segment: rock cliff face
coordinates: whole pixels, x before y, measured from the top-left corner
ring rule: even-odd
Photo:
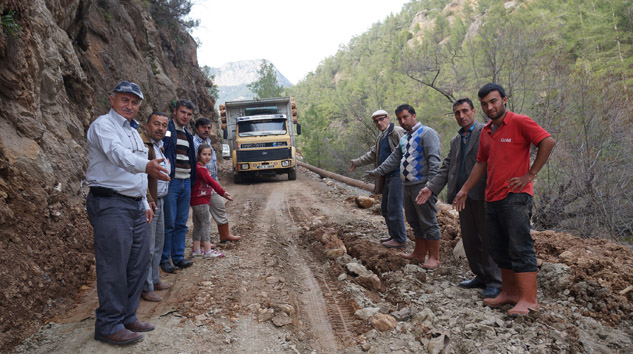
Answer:
[[[197,105],[196,116],[203,115],[217,121],[213,107],[215,102],[206,89],[210,84],[198,67],[195,41],[181,28],[174,26],[158,26],[148,11],[148,1],[132,0],[0,0],[2,20],[0,38],[0,285],[0,352],[11,347],[69,304],[81,286],[94,279],[92,232],[85,213],[84,204],[87,187],[84,182],[87,159],[85,134],[92,120],[109,110],[108,95],[119,80],[132,80],[140,85],[146,98],[137,119],[143,122],[153,109],[170,113],[170,105],[178,98],[189,98]]]

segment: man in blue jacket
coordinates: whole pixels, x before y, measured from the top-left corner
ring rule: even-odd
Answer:
[[[170,176],[171,180],[164,204],[165,226],[165,239],[161,262],[161,269],[168,273],[173,273],[176,269],[190,267],[194,263],[184,258],[186,235],[188,229],[186,224],[188,219],[190,204],[191,189],[195,182],[196,158],[192,134],[186,128],[192,116],[195,106],[191,101],[182,99],[177,101],[173,117],[169,122],[167,134],[163,139],[165,150],[165,155],[171,164]],[[174,263],[170,265],[170,259]]]

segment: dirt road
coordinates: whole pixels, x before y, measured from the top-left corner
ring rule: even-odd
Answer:
[[[359,321],[353,317],[353,310],[339,294],[336,283],[300,238],[307,225],[320,217],[343,223],[352,216],[342,205],[332,208],[338,203],[329,203],[322,183],[301,175],[297,181],[288,181],[281,176],[245,185],[234,185],[224,178],[224,186],[236,199],[227,204],[233,234],[242,235],[242,241],[234,245],[220,246],[227,257],[213,260],[196,259],[193,266],[174,274],[163,274],[163,279],[175,283],[171,291],[159,292],[165,299],[159,303],[140,302],[139,318],[156,324],[156,330],[147,334],[143,342],[127,347],[126,351],[137,353],[156,352],[172,353],[176,351],[189,353],[218,352],[275,352],[293,350],[303,352],[315,350],[320,353],[341,351],[355,338]],[[97,306],[96,288],[92,287],[82,294],[78,306],[69,313],[49,324],[22,346],[21,350],[32,352],[115,353],[120,349],[93,340],[94,311]],[[212,238],[217,239],[217,231],[212,229]]]
[[[326,183],[305,170],[301,170],[296,181],[287,181],[283,176],[242,185],[233,185],[228,178],[222,178],[223,185],[236,199],[226,205],[233,233],[243,237],[239,243],[221,247],[227,257],[213,260],[195,259],[194,266],[174,274],[163,274],[163,279],[174,283],[173,289],[159,293],[165,300],[159,303],[140,302],[139,318],[156,324],[156,330],[146,334],[143,341],[122,349],[93,340],[94,312],[97,306],[96,288],[89,286],[79,295],[77,307],[51,322],[17,348],[17,352],[40,353],[205,353],[209,352],[244,353],[289,352],[303,353],[465,352],[550,352],[554,351],[625,352],[632,350],[631,335],[633,329],[630,319],[623,318],[619,325],[610,327],[583,312],[584,308],[572,300],[574,293],[556,294],[567,286],[560,281],[569,270],[548,263],[542,267],[540,284],[551,284],[539,297],[544,310],[539,316],[515,319],[508,318],[502,310],[484,307],[475,290],[466,290],[456,287],[457,282],[469,276],[464,258],[452,255],[458,233],[456,221],[448,212],[439,215],[443,233],[442,268],[430,273],[396,256],[397,251],[383,249],[377,241],[386,231],[382,217],[373,209],[358,209],[350,201],[350,196],[365,193],[330,182]],[[375,313],[381,313],[394,320],[392,324],[374,322]],[[363,265],[368,269],[367,277],[352,269],[350,264]],[[335,233],[335,246],[317,241]],[[343,245],[347,254],[336,256],[337,246]],[[217,238],[217,231],[212,229],[212,240]]]

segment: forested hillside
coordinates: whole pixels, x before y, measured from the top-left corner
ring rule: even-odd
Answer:
[[[292,89],[305,128],[300,140],[302,154],[309,163],[348,175],[349,160],[360,155],[370,147],[377,132],[369,118],[372,111],[382,108],[393,114],[394,107],[407,102],[416,108],[419,120],[437,130],[441,135],[444,154],[458,128],[452,116],[451,103],[460,97],[470,97],[476,103],[477,88],[488,82],[498,82],[507,89],[509,110],[530,116],[553,135],[558,142],[548,164],[541,172],[535,184],[534,220],[539,228],[563,229],[585,237],[603,237],[630,240],[633,233],[633,178],[630,172],[633,167],[633,137],[631,98],[633,91],[633,2],[626,0],[581,0],[572,2],[563,0],[498,1],[492,0],[420,0],[407,3],[400,13],[389,17],[353,39]],[[481,113],[477,119],[485,121]]]

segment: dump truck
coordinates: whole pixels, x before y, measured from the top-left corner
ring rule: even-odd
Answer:
[[[231,101],[219,105],[224,141],[229,145],[233,168],[233,177],[236,184],[242,183],[249,177],[269,175],[287,174],[289,180],[296,180],[295,136],[301,134],[301,126],[297,121],[297,112],[294,99],[289,97]]]

